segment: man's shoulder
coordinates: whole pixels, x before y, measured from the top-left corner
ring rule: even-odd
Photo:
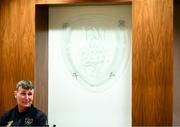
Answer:
[[[33,107],[33,110],[36,111],[36,116],[35,117],[37,121],[37,125],[43,126],[47,126],[48,124],[47,117],[45,113],[39,109],[35,107]]]
[[[0,125],[4,125],[10,120],[14,117],[15,117],[16,112],[15,114],[16,110],[16,108],[15,107],[6,112],[2,115],[0,121]]]
[[[16,109],[16,107],[11,108],[9,111],[7,111],[5,112],[2,117],[8,117],[15,113]]]
[[[36,111],[36,117],[38,117],[45,116],[46,118],[46,114],[42,111],[36,107],[33,107],[33,110]]]

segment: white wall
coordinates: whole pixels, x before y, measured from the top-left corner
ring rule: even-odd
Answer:
[[[110,6],[82,6],[60,7],[50,7],[49,12],[49,77],[49,96],[49,110],[48,108],[49,122],[50,126],[54,124],[59,127],[114,127],[127,126],[131,125],[131,84],[132,80],[131,73],[132,60],[131,47],[131,5],[112,5]]]

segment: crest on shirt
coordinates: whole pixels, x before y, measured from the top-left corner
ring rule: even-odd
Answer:
[[[8,122],[7,127],[10,127],[12,125],[13,121],[14,120],[12,120]]]
[[[33,122],[33,118],[26,117],[24,122],[25,122],[26,125],[31,125]]]

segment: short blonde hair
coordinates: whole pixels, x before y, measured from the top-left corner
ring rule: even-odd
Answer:
[[[24,89],[34,89],[33,83],[31,81],[27,80],[23,80],[19,81],[16,85],[16,87],[17,91],[19,87],[22,87]]]

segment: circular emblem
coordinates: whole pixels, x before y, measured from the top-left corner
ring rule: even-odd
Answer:
[[[24,122],[25,122],[26,125],[31,125],[33,122],[33,118],[26,117]]]

